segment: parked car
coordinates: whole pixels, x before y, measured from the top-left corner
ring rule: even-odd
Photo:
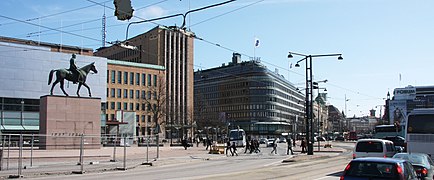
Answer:
[[[396,150],[392,141],[381,139],[361,139],[356,142],[356,144],[353,153],[353,159],[363,157],[393,157],[394,154],[395,156]]]
[[[345,140],[343,136],[339,135],[341,136],[337,136],[335,139],[335,141],[344,141]]]
[[[268,140],[266,138],[262,138],[259,140],[259,144],[267,144]]]
[[[405,138],[404,138],[400,136],[387,136],[381,139],[383,139],[388,140],[393,142],[395,146],[400,146],[404,148],[404,151],[406,151],[406,147]]]
[[[278,140],[278,143],[286,143],[287,142],[286,138],[282,137],[281,136]]]
[[[269,139],[268,139],[267,143],[267,147],[273,147],[275,139],[273,138]]]
[[[413,166],[413,167],[420,178],[426,180],[430,179],[430,180],[434,179],[434,163],[432,159],[426,154],[422,153],[398,153],[393,156],[393,158],[395,158],[404,159],[409,161]]]
[[[417,175],[411,163],[406,160],[402,159],[386,158],[372,157],[367,158],[361,158],[353,159],[346,167],[340,179],[343,180],[365,180],[382,179],[405,180],[414,180],[418,179]]]

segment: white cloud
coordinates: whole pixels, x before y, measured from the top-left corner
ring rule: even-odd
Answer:
[[[137,16],[142,18],[149,19],[164,16],[167,12],[167,10],[165,10],[162,8],[158,6],[153,6],[146,8],[137,12]]]

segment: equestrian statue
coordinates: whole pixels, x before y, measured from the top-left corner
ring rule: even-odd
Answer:
[[[54,69],[50,71],[49,76],[48,85],[50,85],[52,81],[52,78],[55,71],[56,73],[56,79],[52,85],[50,93],[50,95],[53,95],[53,90],[56,84],[60,82],[60,87],[63,92],[66,96],[70,96],[65,92],[64,87],[64,80],[72,81],[74,85],[78,83],[77,93],[76,91],[78,97],[80,97],[79,92],[80,89],[82,85],[86,87],[88,89],[89,97],[91,97],[91,92],[90,88],[86,83],[86,78],[90,71],[95,72],[93,73],[98,73],[94,64],[94,62],[80,68],[76,67],[75,61],[76,55],[72,53],[72,56],[70,60],[70,64],[69,69]]]

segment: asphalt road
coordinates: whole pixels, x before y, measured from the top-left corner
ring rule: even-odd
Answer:
[[[299,155],[300,157],[304,156],[304,159],[293,158],[295,162],[282,163],[282,160],[292,159],[285,154],[285,144],[279,144],[277,155],[270,153],[271,148],[262,148],[262,152],[257,154],[246,154],[239,152],[240,156],[234,156],[211,159],[201,159],[189,162],[184,162],[169,164],[158,166],[141,166],[125,171],[115,171],[99,173],[92,173],[76,175],[59,175],[34,178],[32,179],[60,179],[64,180],[73,179],[79,179],[83,180],[98,179],[110,180],[121,179],[215,179],[314,179],[319,180],[338,179],[342,171],[351,159],[351,153],[350,151],[337,156],[337,154],[331,154],[331,156],[315,156],[315,158],[308,157],[305,155]],[[341,145],[351,149],[353,144],[348,144],[344,143]],[[194,159],[193,155],[191,158]]]

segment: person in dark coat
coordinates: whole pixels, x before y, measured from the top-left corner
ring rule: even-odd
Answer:
[[[306,142],[304,138],[301,142],[301,145],[300,146],[302,150],[301,153],[306,153]]]
[[[238,156],[237,151],[237,150],[235,142],[233,142],[231,148],[232,146],[232,152],[233,150],[232,155],[233,157],[234,153],[237,157]]]
[[[287,155],[289,155],[289,151],[291,151],[291,155],[294,155],[292,147],[293,143],[292,145],[292,140],[293,139],[289,138],[287,140]]]
[[[226,156],[228,156],[228,150],[230,152],[233,157],[233,154],[231,144],[229,140],[227,140],[226,145]]]

